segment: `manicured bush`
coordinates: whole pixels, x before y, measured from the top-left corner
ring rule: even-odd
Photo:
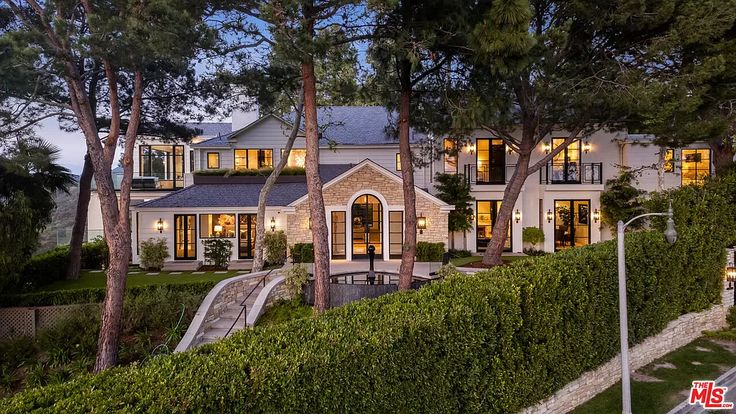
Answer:
[[[287,255],[287,237],[283,231],[280,230],[275,232],[266,232],[264,239],[265,249],[265,258],[269,265],[282,265],[285,263]]]
[[[81,269],[90,269],[103,270],[107,268],[109,251],[105,239],[99,236],[91,241],[82,245],[81,264]]]
[[[544,232],[540,228],[536,227],[524,227],[522,231],[522,241],[525,243],[529,243],[535,250],[538,244],[543,243],[545,240]]]
[[[141,268],[149,270],[159,270],[163,267],[165,259],[170,256],[168,250],[166,238],[149,238],[149,239],[141,242],[140,247],[140,264]]]
[[[436,243],[424,242],[417,242],[416,249],[416,260],[419,262],[442,262],[442,256],[445,251],[444,247],[444,243],[440,242]]]
[[[226,269],[229,263],[232,253],[232,241],[225,239],[214,238],[212,239],[207,239],[203,241],[204,247],[204,255],[205,263],[220,269]]]
[[[521,261],[468,276],[453,276],[413,292],[403,292],[355,302],[322,315],[259,329],[240,331],[228,339],[171,357],[156,359],[142,366],[111,370],[96,376],[86,376],[61,384],[25,392],[0,404],[0,412],[30,412],[37,409],[61,412],[112,412],[116,411],[177,412],[467,412],[501,413],[516,412],[554,393],[570,381],[616,356],[619,349],[616,245],[611,241]],[[660,229],[626,235],[631,345],[661,331],[667,323],[684,313],[703,310],[720,301],[726,245],[736,236],[733,206],[736,188],[708,184],[690,194],[671,193],[680,240],[672,246],[665,241]]]
[[[291,247],[292,263],[314,263],[314,252],[312,243],[296,243]]]

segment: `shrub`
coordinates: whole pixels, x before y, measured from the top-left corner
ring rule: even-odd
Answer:
[[[438,262],[442,261],[442,256],[444,252],[444,243],[440,242],[436,243],[426,242],[417,242],[416,249],[416,260],[419,262]]]
[[[149,238],[149,239],[141,242],[140,247],[140,266],[144,269],[159,270],[163,267],[165,259],[169,257],[166,238]]]
[[[303,287],[307,284],[309,276],[307,269],[301,263],[288,268],[285,272],[285,279],[284,283],[289,297],[293,299],[302,297]]]
[[[265,257],[267,262],[271,265],[282,265],[285,263],[287,254],[287,237],[283,231],[280,230],[275,232],[267,232],[264,237],[265,251]]]
[[[543,243],[545,240],[544,232],[540,228],[536,227],[524,227],[522,231],[522,242],[531,244],[533,248],[536,248],[538,244]]]
[[[105,239],[99,236],[91,241],[82,245],[81,264],[81,268],[86,269],[96,269],[103,270],[107,268],[109,251]]]
[[[119,410],[157,412],[185,411],[192,412],[516,412],[556,392],[568,382],[616,356],[619,349],[616,245],[613,240],[487,270],[468,277],[453,277],[421,289],[354,302],[314,318],[303,319],[265,328],[241,331],[220,342],[166,358],[155,359],[143,366],[110,370],[98,376],[84,376],[62,384],[31,390],[5,401],[0,411],[11,412],[49,411],[108,412]],[[729,189],[708,184],[699,190],[700,199],[672,193],[680,239],[673,245],[667,244],[660,229],[626,235],[631,345],[660,332],[669,322],[684,313],[703,310],[720,300],[726,246],[736,233],[732,203],[736,197],[736,184]],[[355,384],[369,384],[356,393]]]
[[[728,324],[731,329],[736,329],[736,306],[731,306],[733,307],[729,308],[729,312],[727,316],[727,320]]]
[[[314,258],[313,243],[296,243],[291,247],[292,263],[314,263]]]
[[[468,250],[458,249],[449,249],[448,253],[449,253],[451,258],[458,258],[471,257],[472,253]]]
[[[232,253],[232,243],[230,240],[217,238],[203,240],[204,248],[204,258],[206,263],[221,269],[226,269],[229,263]]]

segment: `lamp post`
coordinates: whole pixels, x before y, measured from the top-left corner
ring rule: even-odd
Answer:
[[[673,213],[671,201],[667,213],[648,213],[637,216],[625,223],[621,220],[617,224],[618,267],[619,297],[620,325],[620,340],[622,372],[622,414],[631,414],[630,372],[628,346],[628,324],[627,307],[625,253],[624,244],[624,232],[626,227],[634,221],[641,218],[649,216],[668,216],[666,229],[664,233],[667,243],[674,244],[677,238],[673,217]]]

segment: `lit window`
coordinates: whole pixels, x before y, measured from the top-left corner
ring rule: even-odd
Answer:
[[[444,171],[450,173],[457,173],[457,143],[454,139],[445,138],[443,142],[444,154]]]
[[[289,156],[287,162],[287,167],[299,167],[304,168],[306,163],[306,149],[293,149],[289,152]],[[283,158],[284,151],[282,148],[281,154]]]
[[[269,168],[273,167],[272,153],[273,151],[269,149],[236,149],[234,152],[234,169],[254,169]]]
[[[200,214],[200,238],[234,238],[236,233],[235,214]]]
[[[667,149],[665,153],[664,162],[664,172],[668,172],[671,173],[675,171],[674,158],[675,160],[674,149]]]
[[[396,171],[401,171],[401,166],[400,153],[396,153],[395,162],[395,167]]]
[[[221,155],[217,152],[208,152],[207,155],[207,168],[210,169],[219,169],[220,167],[220,162],[219,155]]]
[[[682,149],[682,185],[695,184],[702,184],[706,178],[710,175],[710,149]]]

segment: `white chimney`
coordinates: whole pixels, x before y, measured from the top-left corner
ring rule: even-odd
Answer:
[[[232,114],[232,131],[236,131],[249,125],[259,119],[259,107],[254,97],[251,97],[244,93],[242,89],[233,87],[234,94],[233,99],[235,100],[236,104]]]

